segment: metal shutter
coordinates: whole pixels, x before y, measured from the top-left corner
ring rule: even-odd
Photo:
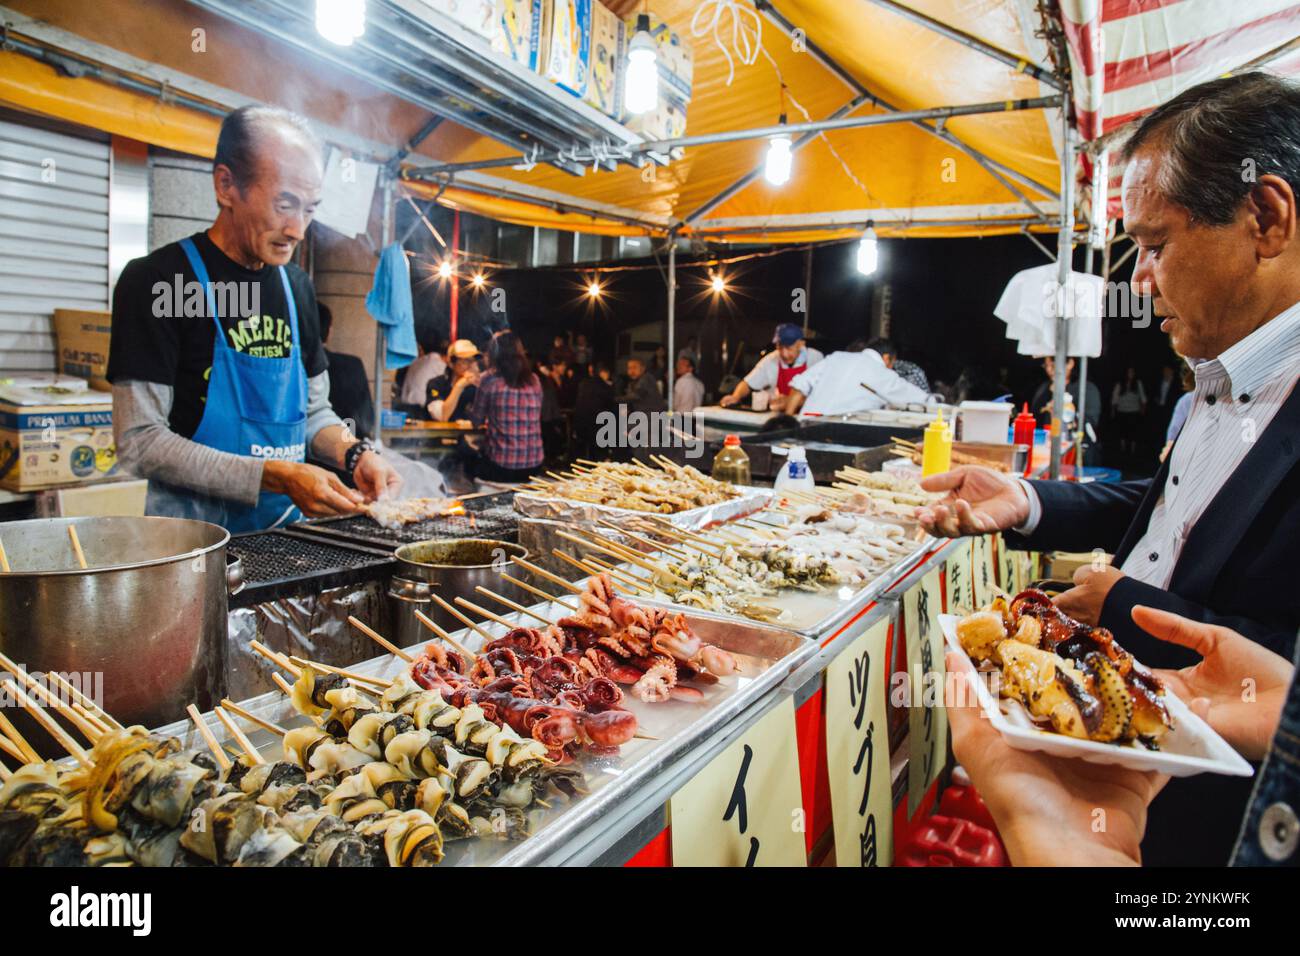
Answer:
[[[106,310],[109,306],[109,210],[110,146],[107,139],[72,133],[37,119],[0,112],[0,372],[46,371],[55,369],[56,348],[51,317],[56,308]]]

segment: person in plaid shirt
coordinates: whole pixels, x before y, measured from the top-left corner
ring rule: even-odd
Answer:
[[[504,330],[493,337],[488,350],[491,371],[481,380],[470,415],[476,426],[486,423],[487,437],[485,453],[476,471],[476,477],[489,481],[512,482],[524,481],[539,471],[545,458],[541,427],[542,387],[516,334]]]

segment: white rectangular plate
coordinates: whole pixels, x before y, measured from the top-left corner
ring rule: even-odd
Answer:
[[[1173,776],[1190,776],[1205,772],[1236,776],[1252,776],[1254,771],[1248,762],[1168,689],[1165,696],[1174,727],[1163,737],[1158,751],[1147,750],[1140,745],[1119,745],[1075,738],[1039,728],[1019,701],[995,699],[984,679],[974,681],[981,706],[989,720],[1011,747],[1021,750],[1045,752],[1054,756],[1079,759],[1094,763],[1119,765],[1134,770],[1159,772]],[[968,657],[956,635],[957,615],[941,614],[939,618],[949,649]]]

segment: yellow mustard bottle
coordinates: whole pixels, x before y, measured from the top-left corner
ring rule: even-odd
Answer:
[[[951,465],[952,439],[951,428],[944,422],[941,410],[936,410],[936,419],[927,426],[924,433],[922,465],[922,478],[949,470]]]

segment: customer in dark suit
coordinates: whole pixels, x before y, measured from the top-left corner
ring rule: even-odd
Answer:
[[[1185,426],[1154,479],[1110,484],[1023,482],[982,469],[961,468],[926,480],[927,489],[948,492],[946,502],[919,510],[918,517],[930,530],[949,535],[1011,530],[1013,547],[1114,551],[1114,565],[1080,568],[1074,586],[1056,599],[1063,610],[1081,620],[1108,628],[1138,659],[1155,666],[1181,666],[1191,655],[1149,638],[1131,620],[1131,609],[1140,604],[1232,629],[1289,658],[1294,648],[1300,612],[1292,581],[1300,550],[1300,328],[1300,202],[1300,88],[1288,80],[1249,72],[1193,87],[1152,113],[1125,144],[1124,229],[1139,243],[1133,283],[1148,293],[1177,354],[1189,356],[1195,372],[1194,402]],[[1202,802],[1188,818],[1165,812],[1161,818],[1207,832],[1223,820],[1239,818],[1241,807]],[[1256,176],[1242,179],[1241,156],[1254,159]],[[1197,789],[1176,784],[1168,795]],[[1214,845],[1230,846],[1231,833]]]

